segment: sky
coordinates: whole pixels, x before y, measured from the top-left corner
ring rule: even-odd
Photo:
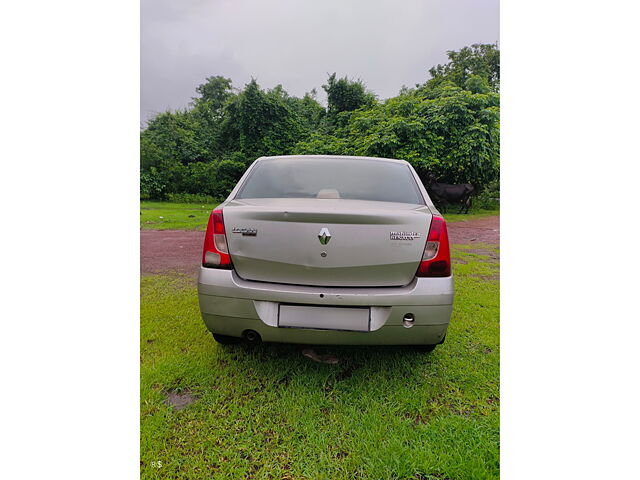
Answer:
[[[232,79],[234,87],[241,89],[253,76],[264,89],[281,84],[290,95],[301,96],[316,87],[319,101],[327,104],[322,85],[331,73],[361,80],[381,99],[396,96],[403,85],[412,87],[427,80],[429,67],[447,61],[446,50],[456,50],[474,43],[494,43],[499,40],[499,0],[167,0],[141,0],[141,123],[160,112],[188,107],[197,87],[206,77],[220,75]]]

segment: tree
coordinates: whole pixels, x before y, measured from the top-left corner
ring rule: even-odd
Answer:
[[[462,88],[466,88],[465,84],[471,75],[475,75],[484,79],[493,92],[499,92],[500,76],[500,52],[497,46],[493,44],[474,44],[469,47],[465,47],[458,51],[447,51],[449,62],[445,64],[440,64],[428,69],[432,78],[426,84],[431,87],[441,86],[446,82],[450,82]]]
[[[491,89],[486,80],[482,77],[478,75],[470,75],[466,80],[464,86],[465,90],[471,91],[473,93],[490,93]]]
[[[227,196],[235,186],[246,170],[246,165],[242,163],[230,160],[223,160],[218,166],[216,178],[216,183],[217,189],[214,195],[221,198]]]
[[[305,155],[354,155],[354,149],[350,138],[319,132],[314,132],[306,139],[299,142],[293,149],[292,154]]]
[[[202,124],[192,111],[182,111],[172,112],[168,111],[157,115],[149,121],[146,129],[142,132],[141,136],[146,138],[162,150],[165,157],[173,159],[183,164],[200,161],[206,161],[210,159],[209,151],[199,135],[204,129]]]
[[[192,115],[202,126],[197,132],[197,141],[212,155],[219,155],[224,153],[224,149],[220,147],[220,136],[221,124],[224,114],[224,109],[235,96],[232,85],[232,80],[221,76],[213,76],[207,78],[205,83],[200,85],[195,89],[200,96],[192,98],[194,107],[191,111]]]
[[[142,134],[140,140],[140,163],[141,169],[146,170],[150,169],[152,167],[159,167],[167,157],[165,151],[159,147],[146,135]]]
[[[361,80],[354,81],[331,74],[323,87],[328,97],[328,109],[317,102],[315,89],[300,98],[288,94],[281,84],[265,92],[253,78],[241,91],[234,91],[230,79],[220,76],[209,77],[200,85],[189,109],[159,114],[149,121],[140,138],[141,197],[162,199],[172,193],[206,194],[219,198],[227,195],[252,161],[263,155],[307,154],[362,155],[398,158],[408,160],[424,180],[427,173],[433,173],[442,181],[452,183],[471,183],[479,189],[497,182],[499,170],[499,51],[495,45],[473,45],[457,51],[448,52],[449,62],[430,69],[432,78],[414,88],[402,88],[397,96],[379,103]]]
[[[206,106],[207,109],[219,115],[228,101],[233,97],[232,86],[232,80],[221,76],[207,77],[205,82],[195,89],[200,96],[192,98],[194,105],[199,106]]]
[[[225,108],[225,119],[222,128],[222,142],[228,151],[239,151],[248,156],[276,155],[289,153],[291,149],[303,134],[304,129],[300,118],[278,88],[267,93],[262,90],[253,78],[242,92]]]
[[[302,122],[305,129],[312,132],[320,127],[326,115],[326,109],[316,100],[317,91],[313,89],[309,92],[305,93],[304,98],[290,97],[290,104],[293,109],[298,115]]]
[[[427,172],[433,173],[443,181],[453,183],[471,183],[479,187],[493,180],[498,175],[499,149],[498,111],[499,95],[494,93],[477,93],[450,86],[431,88],[425,86],[413,92],[407,92],[373,108],[360,110],[352,114],[344,131],[355,155],[377,156],[404,159],[410,162],[425,181]]]
[[[374,94],[367,91],[363,82],[359,80],[353,82],[346,77],[336,79],[336,72],[328,77],[327,83],[321,87],[326,91],[328,98],[328,114],[335,118],[340,112],[350,112],[362,107],[371,107],[377,102]]]

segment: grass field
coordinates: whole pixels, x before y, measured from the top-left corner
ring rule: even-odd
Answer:
[[[189,230],[205,230],[209,214],[218,204],[194,204],[162,202],[141,201],[140,208],[140,229],[153,229],[162,230],[166,229]],[[448,222],[453,222],[485,217],[495,215],[499,215],[499,210],[477,210],[467,214],[448,213],[444,215]],[[451,212],[457,212],[457,208],[451,208]]]
[[[447,222],[456,222],[481,218],[492,216],[496,216],[500,214],[500,209],[493,209],[489,210],[483,209],[479,209],[477,210],[471,210],[468,214],[448,213],[443,213],[444,216]],[[458,209],[453,208],[449,211],[457,213]]]
[[[243,346],[222,347],[216,344],[200,319],[194,280],[176,276],[142,276],[141,287],[141,477],[147,479],[334,479],[499,479],[499,265],[497,247],[485,245],[452,246],[457,297],[446,343],[427,355],[408,348],[354,347],[316,347],[317,353],[333,353],[340,359],[337,365],[317,364],[301,356],[301,345],[263,345],[251,350]],[[165,403],[168,394],[192,395],[193,403],[178,411]]]
[[[152,229],[163,230],[167,229],[190,230],[205,230],[209,215],[218,204],[197,204],[181,203],[161,202],[141,201],[140,206],[140,225],[141,229]]]

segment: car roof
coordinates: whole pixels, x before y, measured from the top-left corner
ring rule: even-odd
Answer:
[[[286,155],[284,156],[274,156],[260,157],[255,161],[263,161],[281,159],[290,159],[294,158],[301,159],[326,159],[361,160],[369,160],[389,162],[398,162],[408,164],[405,160],[378,157],[358,156],[329,155]]]

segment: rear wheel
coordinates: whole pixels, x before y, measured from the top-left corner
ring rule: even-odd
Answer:
[[[216,342],[223,345],[229,345],[236,344],[240,343],[242,339],[238,337],[235,337],[217,334],[216,333],[212,333],[212,335]]]

